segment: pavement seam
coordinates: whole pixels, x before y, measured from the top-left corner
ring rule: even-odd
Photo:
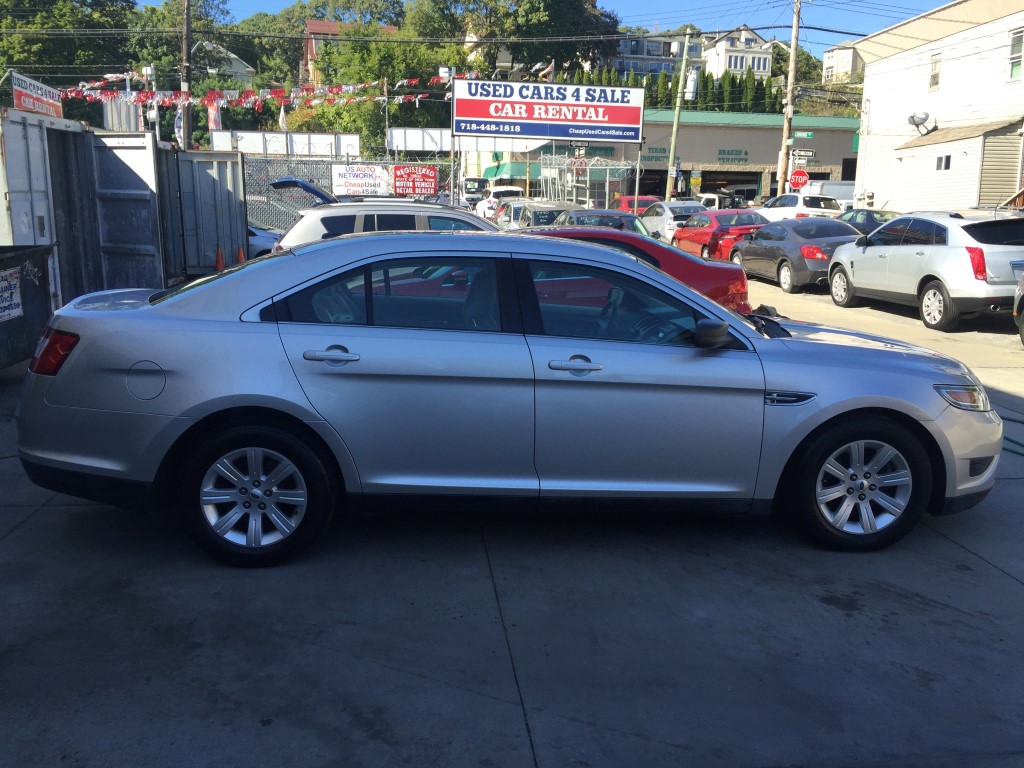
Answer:
[[[0,535],[0,543],[4,542],[11,534],[18,530],[43,508],[41,506],[37,506],[32,508],[31,512],[18,522],[14,526],[4,533]]]
[[[932,526],[926,519],[920,523],[929,529],[929,530],[982,561],[995,570],[1019,584],[1024,586],[1024,580],[996,564],[994,562],[971,549],[948,535]]]
[[[534,768],[539,768],[538,760],[530,723],[523,695],[512,649],[508,630],[503,611],[487,540],[482,518],[478,514],[478,521],[481,539],[492,585],[497,610],[502,629],[512,673],[528,739]]]

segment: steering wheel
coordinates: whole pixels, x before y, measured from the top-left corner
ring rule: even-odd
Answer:
[[[644,341],[657,335],[664,324],[661,319],[654,315],[650,314],[643,314],[629,329],[630,337],[638,341]]]

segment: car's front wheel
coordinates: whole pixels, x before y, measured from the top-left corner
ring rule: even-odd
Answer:
[[[831,298],[836,305],[842,307],[850,307],[855,305],[856,299],[852,285],[845,270],[840,266],[833,271],[829,282]]]
[[[731,254],[731,258],[732,262],[738,265],[742,266],[742,256],[738,250],[734,250]]]
[[[703,259],[709,259],[711,254],[709,249],[707,245],[702,246],[700,254]]]
[[[951,301],[948,291],[940,281],[936,280],[926,285],[920,297],[920,315],[923,323],[926,327],[940,331],[950,331],[958,324],[960,316],[958,311]]]
[[[216,558],[233,565],[258,566],[277,564],[294,556],[310,544],[324,530],[332,515],[337,499],[337,493],[327,468],[308,444],[289,432],[276,427],[254,427],[238,426],[212,435],[200,444],[186,463],[181,508],[186,527],[200,546]]]
[[[1020,314],[1020,312],[1018,312],[1017,322],[1018,326],[1018,330],[1019,334],[1022,344],[1024,344],[1024,314]]]
[[[885,417],[868,417],[835,424],[813,440],[795,460],[799,462],[795,486],[795,512],[806,533],[818,543],[829,548],[851,551],[869,551],[889,546],[907,534],[920,518],[927,507],[931,496],[933,480],[929,457],[918,439],[903,425]]]

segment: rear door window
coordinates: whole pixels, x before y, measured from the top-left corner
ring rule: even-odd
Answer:
[[[464,231],[466,230],[479,231],[481,228],[472,223],[459,219],[447,216],[429,215],[427,218],[429,230],[440,231]]]
[[[398,231],[416,230],[416,215],[408,213],[385,213],[383,214],[364,214],[363,223],[363,232],[399,230]]]
[[[899,245],[902,241],[905,233],[911,221],[907,219],[898,219],[886,225],[871,236],[870,246],[892,246]]]

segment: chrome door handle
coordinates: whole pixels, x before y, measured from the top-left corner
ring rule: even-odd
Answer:
[[[353,362],[360,360],[360,355],[344,351],[336,350],[317,351],[315,350],[308,350],[303,352],[303,359],[310,361],[317,361],[338,363]]]
[[[919,252],[915,252],[915,255],[920,256],[924,256],[926,252],[920,251]]]
[[[589,361],[574,359],[566,361],[558,360],[549,361],[548,365],[549,369],[576,372],[598,371],[603,369],[603,365]]]

